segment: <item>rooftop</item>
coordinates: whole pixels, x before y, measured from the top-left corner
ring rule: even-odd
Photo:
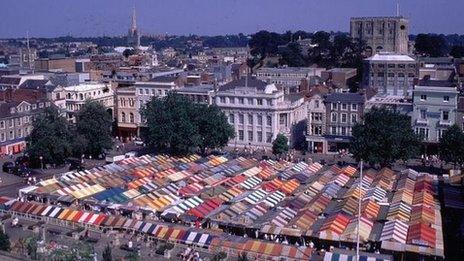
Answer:
[[[267,83],[263,81],[259,80],[254,77],[243,77],[237,80],[234,80],[226,84],[219,87],[219,91],[226,91],[234,89],[238,87],[245,87],[256,88],[259,90],[263,91],[266,89]]]
[[[381,52],[382,53],[378,53],[373,56],[366,59],[364,60],[369,61],[385,61],[404,62],[415,62],[415,59],[407,55],[393,53]]]
[[[87,83],[73,86],[65,87],[63,88],[67,91],[88,91],[97,89],[101,89],[109,86],[107,84],[99,83],[91,82],[93,83]]]
[[[356,103],[363,103],[365,100],[364,95],[361,93],[331,93],[327,95],[325,101],[330,102],[337,102]]]

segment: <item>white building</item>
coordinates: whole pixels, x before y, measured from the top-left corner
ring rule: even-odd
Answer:
[[[286,95],[273,84],[267,84],[266,82],[252,78],[243,78],[233,81],[220,87],[216,94],[214,102],[226,115],[230,124],[235,128],[235,138],[229,142],[229,146],[240,146],[238,147],[250,146],[260,148],[272,146],[272,142],[279,133],[285,134],[291,142],[295,138],[291,135],[296,124],[306,119],[307,111],[303,96],[299,95]],[[303,130],[300,135],[304,135]]]
[[[303,80],[308,80],[312,77],[320,77],[322,72],[325,71],[325,68],[299,67],[283,67],[281,68],[260,68],[256,71],[255,75],[257,79],[264,81],[268,83],[279,84],[283,86],[288,87],[299,86]]]
[[[113,115],[114,105],[114,94],[110,84],[96,83],[87,83],[79,85],[66,87],[63,88],[65,93],[67,117],[70,122],[75,122],[75,115],[82,107],[86,101],[93,101],[98,102],[104,106],[112,116]]]

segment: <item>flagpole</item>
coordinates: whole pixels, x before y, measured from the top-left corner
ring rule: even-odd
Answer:
[[[356,261],[359,261],[359,253],[360,237],[360,233],[359,235],[360,230],[360,226],[361,210],[361,206],[362,198],[361,194],[362,192],[361,187],[362,189],[363,170],[363,162],[361,159],[360,164],[360,180],[358,186],[359,192],[358,197],[359,195],[358,206],[358,214],[357,227],[356,238],[357,236],[356,243]]]

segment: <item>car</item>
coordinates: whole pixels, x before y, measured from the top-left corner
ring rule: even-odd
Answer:
[[[144,142],[140,140],[136,140],[135,139],[134,144],[138,146],[143,146],[144,144]]]
[[[11,173],[13,170],[15,166],[15,163],[13,162],[8,161],[4,163],[2,167],[3,172],[7,173]]]

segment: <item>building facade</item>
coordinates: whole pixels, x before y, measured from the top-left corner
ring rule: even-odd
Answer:
[[[365,96],[359,93],[330,93],[323,97],[316,97],[311,101],[309,109],[308,130],[306,139],[308,143],[308,151],[315,153],[324,153],[337,152],[342,149],[347,149],[352,136],[352,127],[361,120],[364,112]]]
[[[412,126],[415,132],[422,138],[424,142],[431,143],[437,143],[446,129],[456,123],[456,119],[458,102],[458,93],[456,85],[453,83],[445,81],[423,80],[414,87],[413,96],[413,111],[411,116]]]
[[[269,84],[263,81],[250,77],[246,77],[231,82],[220,87],[215,96],[214,102],[226,115],[230,123],[234,128],[236,137],[229,142],[229,146],[240,147],[268,148],[272,146],[273,141],[280,132],[289,138],[291,144],[295,137],[292,137],[293,128],[299,123],[306,120],[307,110],[303,96],[291,95],[286,95],[273,84]]]
[[[109,84],[95,83],[88,83],[74,86],[63,87],[66,101],[66,111],[67,117],[70,122],[74,123],[76,122],[75,115],[82,107],[87,101],[94,101],[102,104],[113,117],[114,105],[114,92]]]
[[[31,133],[33,127],[32,124],[34,119],[43,112],[44,108],[51,106],[51,102],[45,99],[40,99],[32,101],[4,101],[0,102],[0,155],[9,155],[22,152],[26,146],[25,138]]]
[[[402,54],[406,54],[410,51],[408,50],[409,34],[409,20],[399,16],[393,17],[359,17],[351,18],[350,27],[350,34],[352,38],[363,40],[366,44],[367,54],[373,54],[384,51],[389,52],[393,52]]]
[[[418,76],[419,73],[418,64],[416,60],[406,55],[401,55],[390,53],[378,53],[371,57],[364,60],[363,84],[361,85],[365,88],[369,88],[367,87],[377,89],[379,95],[404,96],[412,96],[412,89],[414,85],[414,81]]]
[[[131,140],[135,137],[138,137],[139,135],[137,122],[140,122],[140,115],[137,108],[136,103],[136,88],[132,86],[132,87],[117,88],[115,92],[115,119],[117,123],[117,135],[122,138]]]
[[[300,86],[303,80],[309,81],[311,77],[320,77],[322,72],[325,71],[325,68],[296,67],[283,67],[281,68],[260,68],[256,71],[255,75],[257,79],[267,82],[267,83],[281,85],[285,87],[289,87]]]

